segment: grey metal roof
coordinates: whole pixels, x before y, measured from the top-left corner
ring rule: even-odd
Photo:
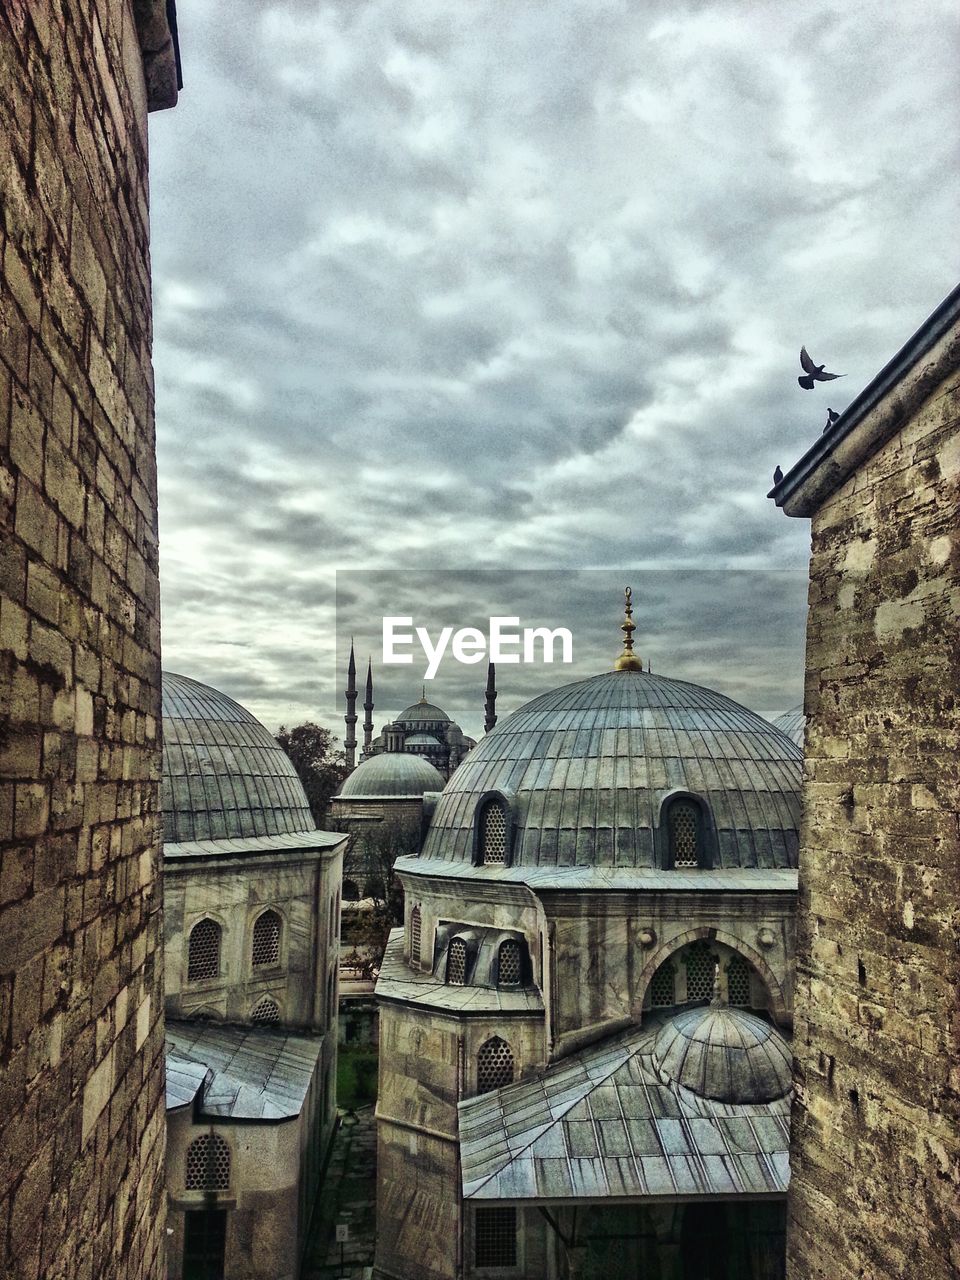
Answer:
[[[539,990],[449,985],[440,981],[430,972],[418,972],[409,968],[403,957],[403,928],[392,931],[383,960],[376,988],[377,998],[403,1001],[407,1004],[423,1008],[428,1007],[464,1015],[499,1013],[516,1014],[542,1014],[543,1004]]]
[[[200,1116],[238,1120],[283,1120],[299,1116],[323,1046],[323,1037],[285,1034],[217,1024],[168,1020],[166,1025],[167,1071],[174,1070],[173,1105],[178,1107],[196,1096],[199,1086],[188,1100],[185,1095],[203,1070]],[[167,1109],[171,1109],[171,1093],[168,1085]]]
[[[737,1104],[714,1101],[659,1077],[651,1055],[663,1022],[655,1019],[650,1025],[606,1040],[550,1067],[543,1074],[458,1104],[463,1196],[475,1202],[592,1202],[786,1195],[789,1178],[790,1095],[767,1103]]]
[[[653,1060],[660,1074],[704,1097],[731,1103],[768,1102],[784,1096],[792,1088],[792,1058],[787,1044],[771,1025],[745,1010],[717,1004],[703,1008],[688,1009],[671,1019],[660,1031],[654,1046]]]
[[[443,776],[430,762],[412,753],[400,752],[383,752],[363,761],[346,779],[337,794],[337,798],[369,799],[387,797],[404,797],[419,798],[424,792],[441,790],[444,784]]]
[[[405,748],[414,745],[422,745],[434,747],[438,747],[441,745],[439,741],[435,736],[424,733],[415,733],[407,737],[404,741]]]
[[[512,858],[515,866],[654,866],[654,829],[663,799],[675,790],[689,790],[709,803],[717,831],[719,866],[770,867],[796,866],[800,814],[801,752],[768,721],[719,693],[688,682],[640,672],[617,671],[561,687],[531,701],[495,726],[452,775],[436,808],[422,852],[424,857],[471,862],[476,808],[485,794],[496,789],[513,798],[515,831]]]
[[[162,682],[163,724],[163,768],[162,799],[164,839],[173,843],[273,835],[312,831],[315,826],[304,789],[287,755],[266,728],[244,708],[223,693],[184,676],[164,672]]]
[[[422,698],[419,702],[408,707],[397,717],[395,722],[404,725],[425,722],[432,722],[446,724],[452,723],[450,717],[440,708]]]
[[[577,890],[623,892],[796,892],[798,887],[798,871],[791,868],[773,868],[669,869],[590,867],[541,867],[486,865],[472,866],[453,860],[406,856],[396,859],[395,869],[401,873],[427,877],[450,878],[473,883],[506,883],[523,885],[535,892]]]
[[[208,1076],[212,1074],[206,1065],[181,1056],[168,1046],[166,1053],[165,1092],[165,1108],[169,1111],[191,1104],[203,1086]]]
[[[165,862],[192,858],[244,856],[290,851],[328,850],[346,842],[349,837],[343,834],[314,829],[306,832],[289,833],[284,835],[175,842],[165,842],[163,849]]]
[[[789,737],[798,747],[803,748],[803,744],[806,719],[801,703],[780,715],[773,721],[774,725]]]

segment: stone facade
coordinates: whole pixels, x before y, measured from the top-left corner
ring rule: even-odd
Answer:
[[[808,455],[773,494],[789,514],[813,516],[806,696],[807,727],[801,862],[796,1031],[797,1076],[788,1236],[788,1274],[798,1280],[892,1276],[944,1280],[960,1273],[960,1016],[957,923],[960,877],[960,723],[958,719],[960,564],[958,509],[960,470],[960,290],[956,292],[842,418],[817,457]]]
[[[146,127],[148,108],[173,105],[177,91],[173,46],[162,3],[7,1],[0,12],[0,690],[0,1274],[13,1280],[160,1277],[163,1269],[163,1067],[158,808],[160,677]]]

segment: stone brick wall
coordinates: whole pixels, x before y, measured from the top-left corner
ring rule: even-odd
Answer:
[[[795,1036],[799,1094],[795,1107],[787,1271],[792,1280],[903,1277],[943,1280],[960,1274],[960,1056],[958,931],[960,894],[960,785],[958,704],[960,572],[958,505],[960,470],[960,380],[955,369],[890,440],[829,498],[814,517],[807,655],[807,727]]]
[[[158,866],[159,634],[146,142],[147,86],[135,12],[129,0],[5,0],[0,9],[0,828],[0,1274],[12,1280],[160,1277],[163,1267],[162,979]],[[138,1],[138,17],[159,31],[156,6]],[[171,57],[169,35],[159,57]]]

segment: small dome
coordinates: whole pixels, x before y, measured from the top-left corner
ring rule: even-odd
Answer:
[[[663,1025],[654,1045],[653,1062],[661,1076],[703,1097],[727,1103],[766,1103],[785,1096],[792,1086],[792,1057],[790,1048],[776,1029],[756,1016],[741,1009],[713,1005],[685,1010]]]
[[[789,737],[794,744],[803,749],[806,720],[802,704],[799,704],[784,713],[773,721],[774,725]]]
[[[396,718],[396,723],[406,726],[429,722],[447,724],[452,723],[449,716],[441,709],[422,698],[418,703],[410,706]]]
[[[313,831],[316,826],[301,782],[288,756],[267,729],[247,709],[216,689],[178,674],[162,673],[163,748],[162,800],[164,840],[169,843],[228,838],[247,838]]]
[[[361,763],[346,779],[337,795],[337,799],[396,797],[420,797],[425,792],[443,790],[444,778],[428,761],[412,753],[386,752],[372,757]]]

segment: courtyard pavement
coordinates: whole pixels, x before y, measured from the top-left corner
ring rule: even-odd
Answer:
[[[301,1280],[369,1280],[374,1258],[376,1174],[376,1133],[373,1105],[368,1105],[341,1114],[307,1242]],[[342,1246],[336,1239],[337,1225],[347,1226],[349,1238]]]

